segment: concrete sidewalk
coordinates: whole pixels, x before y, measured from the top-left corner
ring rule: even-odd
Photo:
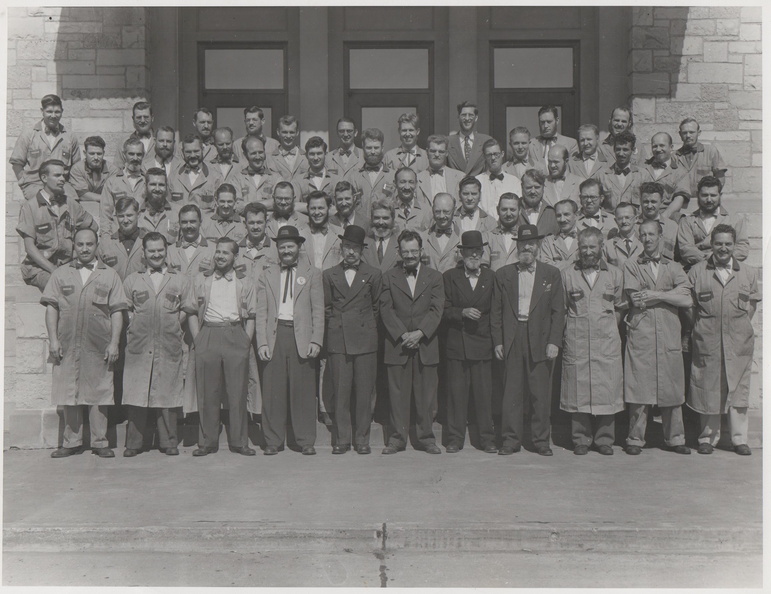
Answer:
[[[50,459],[50,450],[4,452],[4,560],[27,562],[6,564],[6,577],[12,567],[16,583],[43,584],[50,554],[64,553],[140,555],[155,552],[192,556],[231,551],[240,555],[295,554],[301,550],[313,555],[361,554],[385,567],[388,557],[437,552],[448,562],[460,553],[533,553],[641,555],[684,554],[727,560],[745,585],[761,584],[762,454],[757,449],[749,459],[721,449],[710,456],[683,456],[651,448],[631,458],[618,449],[612,458],[593,453],[581,458],[558,446],[552,459],[524,451],[509,457],[485,454],[468,446],[458,454],[435,456],[412,450],[390,456],[333,455],[327,446],[312,458],[288,450],[274,457],[246,458],[223,449],[200,460],[191,456],[192,448],[183,448],[179,457],[167,457],[154,450],[133,458],[100,459],[89,452],[63,460]],[[678,584],[702,585],[696,566],[690,583],[687,564]],[[272,585],[292,585],[277,572]],[[182,576],[171,585],[192,585]],[[565,575],[543,585],[564,583]],[[32,572],[20,582],[19,572]],[[35,558],[44,565],[35,570]]]

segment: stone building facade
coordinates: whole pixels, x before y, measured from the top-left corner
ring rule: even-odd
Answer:
[[[718,144],[729,167],[724,203],[729,210],[747,215],[752,247],[749,263],[761,266],[761,8],[760,7],[480,7],[358,8],[354,7],[250,8],[42,7],[8,8],[8,67],[6,181],[5,447],[55,447],[59,436],[59,419],[50,403],[51,375],[40,292],[23,284],[18,268],[24,254],[15,230],[22,196],[7,160],[19,133],[39,120],[39,99],[46,93],[58,93],[64,100],[63,124],[80,138],[99,133],[108,143],[108,158],[132,130],[131,105],[140,99],[153,101],[156,124],[190,132],[192,109],[207,97],[202,78],[204,53],[211,43],[283,47],[285,52],[284,104],[287,111],[299,114],[303,137],[333,129],[337,118],[351,108],[346,53],[366,44],[421,44],[430,51],[430,116],[423,132],[446,132],[456,127],[454,104],[467,98],[480,104],[480,129],[502,137],[507,121],[493,115],[500,96],[492,57],[496,48],[523,45],[572,47],[576,74],[569,100],[574,102],[575,123],[594,122],[604,129],[612,107],[628,102],[633,108],[637,138],[646,143],[654,131],[665,130],[677,138],[677,124],[689,114],[701,121],[702,140]],[[759,438],[761,340],[757,340],[752,402],[754,442]],[[239,105],[224,97],[223,111]],[[760,337],[761,311],[754,322]]]

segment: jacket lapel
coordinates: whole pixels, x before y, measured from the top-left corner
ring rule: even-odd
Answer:
[[[534,275],[533,289],[530,302],[529,312],[532,312],[543,294],[545,289],[545,282],[543,270],[543,266],[537,263]]]

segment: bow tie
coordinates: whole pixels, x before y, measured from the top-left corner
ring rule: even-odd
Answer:
[[[346,157],[350,157],[352,154],[352,150],[346,150],[340,149],[339,152],[340,155]]]
[[[555,183],[561,181],[565,182],[565,175],[551,179],[551,181]]]
[[[263,246],[263,242],[259,242],[256,244],[252,243],[247,237],[246,241],[246,245],[247,249],[259,249]]]
[[[296,148],[290,149],[292,150],[287,151],[283,149],[280,150],[280,154],[284,157],[290,156],[294,156],[296,153]]]
[[[482,270],[478,269],[474,271],[471,271],[465,270],[465,276],[468,278],[479,278],[481,271]]]
[[[259,169],[255,169],[250,166],[248,167],[247,168],[247,173],[250,175],[264,175],[265,171],[265,168],[263,167]]]
[[[602,220],[600,213],[598,213],[594,215],[584,215],[584,219],[592,219],[598,221],[596,222],[601,222]]]
[[[599,263],[592,265],[583,265],[579,260],[576,265],[580,270],[587,271],[593,271],[591,270],[598,271],[599,269]]]
[[[518,262],[517,265],[519,272],[528,272],[533,273],[535,269],[535,263],[525,266]]]
[[[364,166],[364,170],[370,172],[376,172],[380,170],[381,166],[382,165],[378,164],[376,165],[366,165]]]
[[[355,265],[344,262],[343,261],[342,266],[344,270],[353,270],[358,271],[359,267],[358,263]]]
[[[439,175],[439,176],[443,176],[444,174],[444,170],[443,168],[436,171],[430,171],[430,176]]]
[[[597,156],[596,152],[593,154],[588,156],[584,155],[582,155],[582,160],[587,161],[592,161],[596,160]]]
[[[461,218],[466,218],[473,219],[473,218],[476,213],[476,211],[472,212],[468,212],[462,209],[460,214]]]
[[[574,239],[577,237],[577,233],[574,228],[574,230],[568,233],[564,234],[560,233],[560,236],[564,238],[570,237]]]
[[[679,152],[684,155],[697,153],[698,151],[696,146],[688,146],[684,145],[680,148]]]
[[[405,269],[404,272],[405,272],[405,276],[412,276],[416,278],[417,274],[417,267],[416,269],[410,270]]]
[[[296,268],[296,264],[291,264],[293,265],[286,265],[288,266],[282,265],[281,266],[281,271],[292,271]]]
[[[194,168],[187,166],[185,166],[185,172],[189,174],[191,173],[195,173],[196,174],[200,173],[201,168],[200,165],[198,167]]]
[[[520,160],[515,158],[511,159],[511,164],[514,165],[519,165],[517,164],[525,165],[529,165],[529,161],[528,161],[527,157],[524,158]]]
[[[613,169],[617,176],[618,175],[627,175],[631,172],[631,168],[628,166],[623,169],[619,169],[617,165],[614,165]]]
[[[66,203],[67,199],[66,195],[62,191],[62,193],[53,194],[50,199],[51,204],[54,205],[60,206]]]
[[[498,173],[500,174],[490,174],[490,176],[489,177],[491,182],[497,179],[498,180],[503,181],[504,177],[503,173]]]
[[[231,281],[233,277],[233,271],[232,269],[227,272],[223,273],[220,272],[215,270],[214,274],[214,278],[218,280],[222,279],[223,278],[228,281]]]
[[[659,163],[658,161],[654,160],[650,163],[654,169],[664,169],[667,167],[667,163]]]
[[[197,240],[193,242],[184,242],[184,240],[181,244],[181,249],[186,249],[190,247],[193,247],[198,248],[200,243],[199,240]]]
[[[324,171],[318,172],[314,172],[309,170],[309,178],[323,178],[324,176]]]
[[[439,238],[445,235],[449,238],[451,236],[453,231],[452,227],[448,227],[448,228],[443,230],[441,229],[435,229],[436,237]]]
[[[661,256],[655,256],[651,257],[645,256],[644,255],[640,257],[640,264],[644,264],[652,262],[657,264],[660,262]]]
[[[77,261],[75,265],[76,269],[80,269],[85,268],[92,271],[94,270],[96,262],[92,260],[90,263],[85,264],[79,261]]]
[[[503,234],[508,234],[512,236],[512,237],[516,237],[515,231],[515,227],[506,228],[502,227],[500,227],[500,233]]]

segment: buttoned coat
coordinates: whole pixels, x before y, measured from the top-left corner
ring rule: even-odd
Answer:
[[[144,270],[146,266],[143,247],[142,240],[147,231],[140,228],[138,236],[129,252],[128,253],[120,240],[118,232],[114,233],[112,236],[103,238],[99,243],[97,247],[96,254],[97,258],[108,266],[114,269],[123,281],[131,273]]]
[[[330,169],[336,169],[338,174],[341,178],[345,178],[350,171],[361,167],[364,162],[362,150],[354,146],[350,157],[346,162],[341,153],[341,149],[336,149],[327,153],[326,157],[325,166]]]
[[[549,178],[545,180],[543,199],[546,203],[553,207],[555,206],[557,202],[566,199],[568,199],[580,206],[579,187],[584,180],[578,176],[571,173],[567,172],[560,192],[558,192],[556,183]]]
[[[596,153],[596,158],[593,163],[592,168],[588,174],[586,170],[584,161],[580,152],[576,151],[572,154],[568,162],[568,172],[579,177],[583,181],[590,178],[596,178],[597,174],[605,167],[608,162],[605,154],[598,149]]]
[[[461,259],[458,249],[460,242],[460,237],[455,226],[452,227],[452,233],[449,237],[444,250],[440,247],[438,238],[432,224],[432,228],[422,233],[423,241],[424,262],[433,269],[443,273],[456,267]]]
[[[400,260],[400,256],[398,250],[398,239],[399,231],[397,228],[389,239],[384,252],[384,256],[382,262],[378,261],[377,248],[378,240],[371,233],[367,238],[365,247],[362,258],[364,262],[378,269],[383,273],[397,265]]]
[[[443,338],[445,356],[451,360],[492,360],[493,348],[490,321],[495,273],[485,266],[480,269],[476,287],[472,288],[462,265],[445,272],[443,276],[445,295],[443,320],[446,333]],[[462,311],[466,308],[476,308],[482,315],[477,321],[463,316]]]
[[[677,235],[677,247],[681,261],[686,269],[708,258],[711,253],[711,235],[707,232],[703,222],[697,211],[680,218]],[[745,227],[745,218],[741,215],[730,215],[721,205],[718,209],[715,224],[729,224],[735,229],[736,233],[735,247],[733,256],[735,260],[744,261],[749,254],[749,241],[747,231]]]
[[[643,247],[635,231],[630,238],[630,250],[626,249],[625,239],[619,235],[614,236],[603,243],[603,257],[608,263],[622,269],[627,260],[635,258],[643,253]]]
[[[220,181],[220,176],[205,163],[201,163],[200,172],[194,183],[191,185],[185,163],[173,170],[169,178],[168,183],[172,201],[181,204],[195,204],[205,213],[212,213],[215,209],[215,194]]]
[[[490,267],[494,272],[506,265],[518,262],[517,241],[517,229],[515,226],[511,242],[508,251],[506,247],[505,234],[499,224],[496,228],[484,234],[489,245],[484,251],[489,251],[490,259]]]
[[[478,175],[484,171],[485,167],[484,155],[482,153],[482,147],[486,141],[490,139],[490,136],[474,131],[474,139],[471,145],[470,155],[468,160],[465,158],[462,144],[462,138],[460,134],[456,132],[449,135],[447,165],[464,173],[465,176],[474,176]]]
[[[134,187],[128,180],[128,173],[123,169],[116,171],[105,183],[101,194],[99,216],[99,233],[100,237],[109,236],[116,232],[118,227],[115,217],[115,205],[118,200],[125,197],[132,197],[138,202],[140,209],[144,204],[145,182],[140,178]]]
[[[678,165],[686,169],[688,173],[691,185],[690,192],[692,196],[697,196],[698,184],[699,180],[705,176],[711,175],[722,179],[727,171],[727,168],[719,151],[716,146],[699,142],[696,145],[696,153],[686,152],[682,146],[675,151],[673,158],[677,160]]]
[[[193,254],[189,260],[185,251],[182,247],[182,240],[179,240],[174,244],[169,245],[167,260],[167,266],[193,279],[199,273],[208,271],[214,268],[213,257],[215,249],[215,244],[207,241],[205,237],[200,236],[200,241]]]
[[[394,184],[394,170],[384,165],[375,178],[374,183],[370,180],[369,173],[365,170],[366,165],[363,159],[358,166],[349,170],[345,179],[352,184],[355,196],[358,196],[357,214],[367,217],[371,217],[371,206],[373,202],[380,200],[390,201],[396,198],[396,188]]]
[[[578,240],[574,237],[572,247],[568,248],[564,238],[560,234],[549,236],[543,239],[540,247],[539,259],[545,263],[555,266],[561,271],[573,265],[578,256]]]
[[[616,206],[621,202],[628,202],[638,207],[640,204],[640,185],[644,182],[648,180],[649,175],[645,170],[634,164],[629,165],[630,171],[622,182],[619,178],[615,171],[615,163],[610,163],[598,173],[596,179],[602,183],[603,193],[602,207],[609,212],[613,212]]]
[[[298,181],[309,170],[309,164],[304,152],[297,147],[292,148],[297,151],[293,167],[289,164],[281,153],[281,149],[279,145],[273,152],[266,152],[266,164],[268,168],[278,174],[284,181]]]
[[[39,168],[45,161],[53,159],[61,160],[65,165],[65,172],[69,172],[72,166],[80,160],[81,156],[78,140],[72,133],[66,130],[63,125],[59,122],[59,133],[52,148],[48,143],[45,136],[45,123],[40,119],[30,129],[23,132],[18,136],[9,160],[12,165],[19,165],[23,167],[23,172],[18,184],[23,189],[27,186],[40,183]]]

